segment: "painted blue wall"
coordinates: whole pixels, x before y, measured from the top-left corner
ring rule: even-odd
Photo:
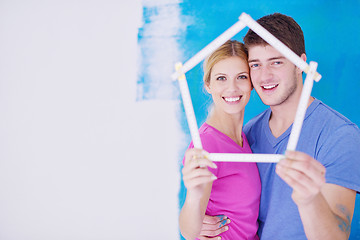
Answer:
[[[243,12],[249,13],[255,20],[266,14],[278,12],[291,16],[299,23],[303,30],[305,37],[308,61],[315,61],[319,64],[318,71],[323,77],[320,82],[315,83],[312,95],[341,113],[359,126],[360,122],[360,104],[358,98],[360,94],[360,78],[358,72],[360,68],[360,13],[360,1],[345,2],[339,1],[315,1],[311,0],[299,1],[287,1],[283,0],[271,1],[270,5],[268,1],[258,1],[249,5],[249,1],[234,1],[208,2],[191,0],[181,3],[183,21],[192,23],[188,26],[185,37],[181,39],[185,57],[181,61],[185,61],[216,37],[237,21],[238,16]],[[206,119],[206,110],[210,102],[209,96],[204,93],[202,86],[202,69],[200,65],[191,70],[187,75],[195,111],[199,125]],[[246,122],[266,108],[259,99],[255,91],[246,109],[245,118]],[[360,195],[358,193],[350,240],[360,239]],[[233,38],[241,41],[247,31],[247,27]],[[185,195],[183,185],[179,197],[182,205]],[[187,125],[184,123],[184,131],[188,132]],[[183,114],[183,121],[186,121]]]

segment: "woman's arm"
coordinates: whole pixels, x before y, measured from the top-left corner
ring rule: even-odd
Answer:
[[[190,239],[194,239],[199,236],[201,229],[203,220],[210,195],[213,181],[217,178],[209,171],[207,167],[216,168],[216,166],[213,162],[206,158],[207,153],[199,149],[188,149],[185,155],[184,167],[182,171],[184,184],[187,189],[187,196],[179,218],[180,230],[184,238],[188,240]]]

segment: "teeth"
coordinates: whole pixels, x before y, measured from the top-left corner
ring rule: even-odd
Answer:
[[[240,97],[235,97],[225,98],[227,97],[223,98],[226,100],[224,101],[230,102],[234,102],[240,100]]]
[[[263,86],[264,89],[271,89],[277,86],[276,84],[272,85]]]

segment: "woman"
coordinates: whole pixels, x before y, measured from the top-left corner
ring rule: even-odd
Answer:
[[[247,55],[241,42],[229,40],[209,56],[204,63],[204,86],[208,93],[212,95],[214,106],[206,121],[199,130],[204,150],[194,149],[192,142],[185,154],[183,173],[183,180],[187,190],[187,194],[179,219],[181,233],[187,239],[194,239],[199,236],[203,220],[205,215],[225,215],[231,219],[228,230],[220,235],[224,239],[259,239],[256,234],[258,226],[257,222],[261,187],[258,170],[255,163],[242,163],[220,162],[216,164],[206,158],[207,153],[252,153],[242,128],[245,107],[249,100],[252,88],[249,75],[249,69],[247,61]]]

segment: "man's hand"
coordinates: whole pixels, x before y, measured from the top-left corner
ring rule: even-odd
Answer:
[[[285,155],[286,159],[281,160],[276,167],[276,172],[293,190],[292,197],[294,201],[297,205],[305,205],[310,203],[317,195],[321,193],[321,189],[325,183],[325,173],[326,169],[322,164],[310,156],[304,153],[295,151],[287,151]]]
[[[230,219],[229,219],[225,216],[224,215],[212,216],[205,215],[200,235],[198,238],[202,240],[209,239],[216,239],[220,240],[222,238],[219,236],[217,236],[223,232],[227,231],[229,228],[228,224],[230,223]]]

